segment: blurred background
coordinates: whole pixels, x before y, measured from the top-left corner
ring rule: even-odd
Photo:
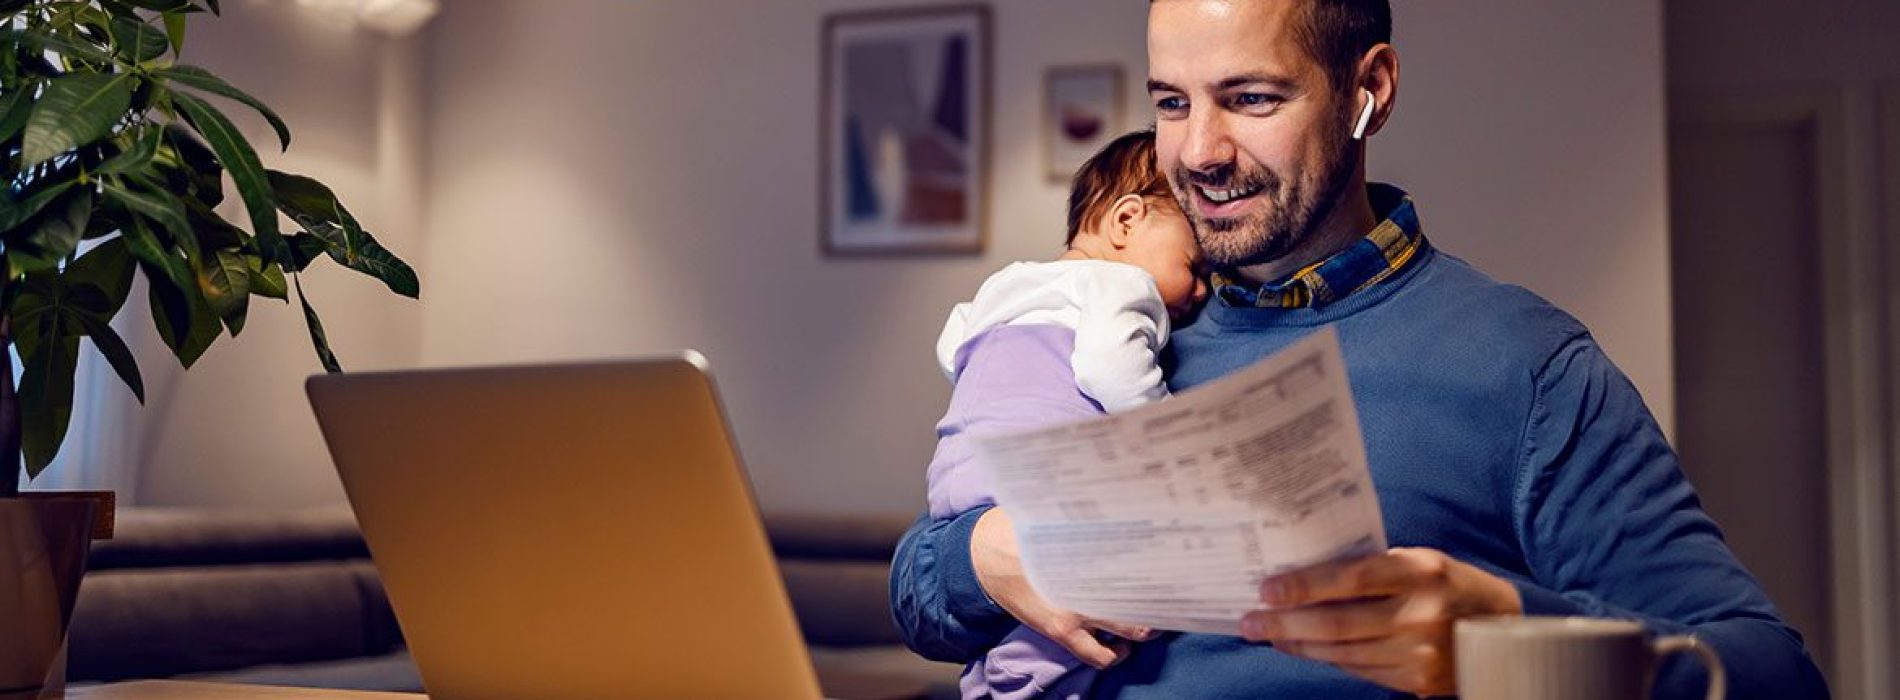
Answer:
[[[193,22],[184,55],[277,107],[297,135],[289,154],[265,153],[266,164],[328,182],[366,225],[421,273],[420,303],[389,296],[374,280],[322,265],[305,285],[346,368],[355,370],[630,357],[696,347],[711,359],[763,510],[785,522],[902,524],[922,508],[922,477],[948,390],[932,350],[946,312],[1002,264],[1059,253],[1067,187],[1048,177],[1043,130],[1050,69],[1078,65],[1119,66],[1123,131],[1147,125],[1144,1],[994,0],[990,8],[985,240],[980,253],[836,256],[821,248],[821,62],[825,17],[844,11],[924,5],[906,0],[440,0],[390,21],[349,0],[227,0],[223,18]],[[1371,176],[1409,188],[1433,243],[1504,280],[1528,287],[1581,318],[1634,381],[1680,450],[1688,473],[1737,550],[1815,650],[1839,698],[1900,698],[1895,676],[1896,428],[1900,363],[1900,47],[1900,5],[1876,1],[1399,1],[1393,9],[1403,77],[1395,117],[1371,145]],[[216,345],[188,375],[171,362],[141,308],[119,320],[145,367],[149,402],[140,409],[102,361],[83,361],[73,431],[59,462],[31,488],[112,488],[131,513],[308,513],[344,502],[300,384],[318,368],[295,307],[255,310],[244,338]],[[804,603],[808,636],[830,616],[857,602]],[[261,145],[269,127],[254,118],[240,124]]]

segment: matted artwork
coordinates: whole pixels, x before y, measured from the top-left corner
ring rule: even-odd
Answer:
[[[986,5],[956,6],[833,14],[825,19],[823,43],[821,146],[821,235],[823,251],[837,255],[981,252],[986,237],[990,14]]]
[[[1122,69],[1115,65],[1052,67],[1045,76],[1043,139],[1047,174],[1051,181],[1068,182],[1078,168],[1109,142],[1122,133],[1123,107]]]

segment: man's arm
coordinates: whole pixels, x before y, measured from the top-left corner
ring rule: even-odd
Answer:
[[[1717,650],[1729,672],[1730,698],[1826,698],[1829,690],[1796,631],[1785,624],[1758,584],[1732,554],[1680,470],[1676,456],[1630,382],[1588,337],[1581,337],[1559,352],[1540,375],[1515,497],[1518,536],[1537,582],[1516,582],[1527,614],[1565,614],[1636,619],[1658,634],[1693,634]],[[1694,663],[1671,663],[1660,679],[1658,698],[1701,698],[1702,674]]]
[[[1089,618],[1055,607],[1036,593],[1023,572],[1011,522],[1003,510],[984,506],[947,520],[920,519],[900,543],[892,571],[892,602],[897,624],[910,648],[926,657],[941,661],[968,662],[983,656],[1020,623],[1066,649],[1072,656],[1095,668],[1104,668],[1123,660],[1132,650],[1131,642],[1145,641],[1156,636],[1152,629]]]
[[[1325,662],[1382,685],[1422,695],[1455,694],[1452,624],[1459,618],[1487,614],[1581,615],[1635,619],[1658,634],[1694,634],[1717,651],[1727,668],[1731,699],[1828,698],[1827,688],[1796,632],[1784,624],[1755,581],[1733,557],[1682,475],[1675,456],[1636,391],[1588,337],[1579,336],[1554,356],[1536,378],[1536,400],[1527,422],[1513,501],[1517,534],[1535,581],[1507,580],[1431,549],[1398,549],[1360,560],[1323,565],[1263,582],[1262,599],[1269,609],[1248,614],[1243,620],[1244,637],[1273,643],[1282,651]],[[1656,697],[1671,700],[1703,698],[1704,678],[1698,666],[1673,659],[1662,672]]]

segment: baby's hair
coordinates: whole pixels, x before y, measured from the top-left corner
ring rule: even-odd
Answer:
[[[1074,176],[1069,203],[1066,244],[1072,244],[1082,229],[1106,214],[1115,201],[1128,194],[1137,194],[1150,199],[1174,203],[1171,189],[1158,167],[1155,149],[1155,131],[1151,128],[1123,135],[1112,141],[1079,168]]]

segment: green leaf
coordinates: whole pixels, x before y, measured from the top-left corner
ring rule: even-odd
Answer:
[[[328,373],[342,373],[343,369],[329,346],[326,335],[320,320],[301,289],[300,279],[296,279],[294,283],[314,348],[323,367]]]
[[[0,98],[0,129],[0,141],[10,140],[24,128],[31,113],[33,104],[28,86],[12,92]]]
[[[328,244],[326,252],[340,264],[380,280],[394,292],[415,299],[419,294],[419,281],[413,269],[377,242],[342,205],[328,187],[311,178],[272,170],[268,171],[274,194],[280,208],[313,235]]]
[[[19,390],[19,396],[22,413],[22,450],[29,479],[36,478],[51,462],[57,453],[68,429],[73,402],[74,379],[79,351],[78,337],[65,334],[59,323],[52,323],[52,338],[43,338],[38,352],[26,360]]]
[[[40,217],[27,235],[8,241],[6,257],[15,270],[30,272],[54,268],[77,248],[87,228],[93,205],[92,192],[86,189],[77,189],[69,192],[53,205],[48,216]]]
[[[102,67],[112,65],[113,61],[110,54],[92,44],[67,38],[38,29],[34,29],[23,33],[20,38],[22,45],[43,51],[53,51],[69,59],[76,59]]]
[[[267,174],[276,201],[280,209],[306,228],[312,228],[312,222],[340,223],[349,216],[332,190],[322,183],[310,177],[268,169]]]
[[[380,280],[393,292],[414,299],[419,297],[419,278],[411,267],[380,244],[366,231],[358,231],[354,255],[346,262],[346,266]]]
[[[148,287],[154,320],[167,347],[171,349],[183,367],[189,369],[217,339],[223,330],[219,318],[209,307],[194,283],[184,287],[176,286],[162,279],[152,280]]]
[[[117,174],[144,170],[150,165],[163,140],[162,130],[148,126],[124,132],[121,137],[130,136],[129,143],[124,151],[101,164],[94,172],[98,175]]]
[[[56,291],[45,283],[49,279],[55,279],[49,272],[25,276],[9,290],[17,290],[10,304],[10,327],[13,343],[22,359],[33,358],[46,338],[53,336],[58,331],[52,327],[58,320]]]
[[[177,65],[155,71],[155,75],[186,86],[232,99],[242,103],[259,112],[269,123],[278,137],[283,149],[287,150],[291,137],[287,125],[274,111],[261,101],[244,92],[203,68],[187,65]]]
[[[247,303],[250,292],[250,271],[242,256],[234,252],[219,250],[213,255],[206,257],[197,278],[199,288],[213,312],[220,317],[228,320],[233,313],[241,313]]]
[[[327,254],[330,249],[330,243],[324,239],[311,233],[305,232],[288,237],[287,242],[291,252],[291,258],[283,263],[287,270],[293,272],[303,272],[317,257]]]
[[[141,404],[145,402],[144,385],[135,358],[123,340],[111,327],[109,323],[81,314],[70,317],[77,322],[86,336],[91,338],[95,346],[138,399]]]
[[[167,37],[174,57],[181,56],[184,43],[187,18],[186,14],[179,12],[167,12],[162,15],[162,20],[165,25]]]
[[[163,56],[169,45],[169,40],[164,32],[135,17],[121,16],[114,16],[108,26],[108,30],[120,58],[135,64],[153,60]]]
[[[168,233],[189,258],[201,250],[194,231],[186,217],[182,203],[173,195],[162,190],[155,192],[143,192],[106,180],[102,186],[107,198],[124,207],[133,214],[156,222]]]
[[[184,127],[175,125],[166,125],[165,130],[166,141],[171,149],[160,149],[160,160],[178,166],[173,191],[183,191],[208,207],[216,207],[223,202],[223,176],[224,170],[213,153]]]
[[[283,269],[277,265],[266,263],[256,256],[244,256],[250,272],[251,293],[260,296],[287,301],[288,297],[287,281]]]
[[[244,329],[248,313],[248,296],[233,312],[224,316],[222,320],[231,337],[236,338]]]
[[[27,124],[22,148],[23,168],[30,168],[68,150],[91,143],[109,135],[114,124],[130,107],[132,84],[128,74],[75,73],[53,79],[35,105]]]
[[[226,221],[214,211],[200,202],[193,199],[184,199],[187,217],[202,247],[208,250],[245,248],[250,246],[252,238],[248,233]]]
[[[127,249],[133,258],[145,265],[148,278],[157,277],[174,287],[185,288],[194,286],[184,261],[171,252],[170,248],[163,245],[149,229],[145,219],[132,216],[122,235],[127,244]]]
[[[25,200],[13,200],[13,196],[0,191],[0,234],[10,234],[34,216],[68,190],[74,183],[68,181],[45,186],[33,194],[29,194]]]
[[[179,12],[187,10],[192,6],[190,0],[122,0],[128,4],[135,7],[160,12]]]
[[[205,140],[234,180],[251,219],[258,249],[266,261],[280,261],[288,258],[289,251],[279,230],[276,206],[262,165],[251,146],[223,115],[208,103],[184,93],[176,93],[173,99],[189,122]]]
[[[76,183],[68,181],[47,186],[22,200],[16,201],[11,195],[0,194],[0,233],[11,233],[72,187]]]
[[[116,315],[128,297],[136,268],[135,262],[129,252],[126,238],[121,236],[99,244],[65,268],[62,278],[66,284],[75,288],[89,286],[98,289],[109,302],[108,312],[97,320],[108,321]]]

